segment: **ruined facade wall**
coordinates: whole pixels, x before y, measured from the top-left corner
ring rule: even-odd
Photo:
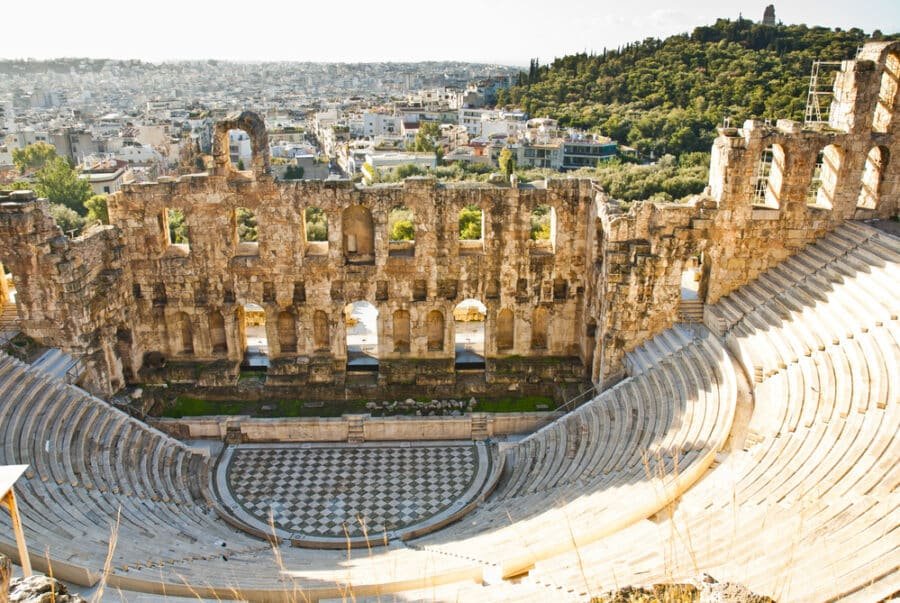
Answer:
[[[897,143],[897,97],[884,82],[896,79],[889,57],[900,54],[900,43],[867,44],[858,61],[845,61],[837,80],[829,127],[808,127],[783,119],[773,126],[750,120],[741,128],[722,128],[712,148],[709,189],[686,206],[637,202],[625,214],[599,194],[590,217],[602,229],[600,250],[594,250],[584,321],[596,320],[603,335],[595,343],[592,377],[597,383],[610,384],[622,378],[624,354],[677,321],[682,273],[689,258],[702,253],[704,274],[701,284],[705,303],[712,304],[849,219],[891,218],[897,215],[900,192],[900,150]],[[763,195],[756,195],[761,158],[769,147],[776,149]],[[871,156],[874,148],[879,149],[878,177],[873,177]],[[822,179],[821,191],[812,197],[810,191],[815,179]]]
[[[486,304],[486,382],[500,384],[576,379],[587,373],[600,386],[622,378],[624,353],[676,322],[681,304],[681,276],[689,261],[702,257],[701,301],[713,303],[848,219],[895,217],[900,193],[896,72],[900,70],[900,42],[870,44],[838,74],[829,126],[805,127],[786,120],[772,126],[750,120],[741,128],[722,128],[713,146],[708,191],[686,204],[633,203],[629,208],[610,200],[587,180],[552,180],[545,186],[439,185],[429,178],[410,179],[401,185],[358,187],[346,182],[275,182],[269,174],[265,130],[259,117],[245,112],[217,124],[214,169],[208,174],[127,187],[110,198],[111,226],[76,240],[64,238],[49,216],[45,201],[0,200],[0,259],[14,271],[25,333],[88,358],[94,390],[107,393],[144,370],[148,352],[170,361],[163,378],[218,386],[233,383],[244,352],[243,305],[253,303],[264,308],[271,361],[267,382],[279,386],[344,386],[347,359],[345,305],[366,300],[378,309],[378,383],[411,386],[455,385],[453,308],[469,297]],[[249,132],[256,152],[250,171],[238,172],[228,162],[227,131],[235,126]],[[556,236],[553,250],[530,239],[531,211],[542,203],[554,207]],[[414,212],[415,247],[388,241],[389,212],[400,205]],[[483,240],[459,240],[459,211],[470,204],[483,211]],[[328,243],[306,241],[305,212],[310,206],[324,210],[328,223]],[[166,210],[183,211],[190,241],[190,249],[168,242]],[[236,215],[240,207],[256,214],[258,243],[238,241]]]
[[[586,308],[585,323],[596,322],[602,335],[596,342],[591,369],[592,380],[599,383],[612,383],[624,377],[622,361],[625,353],[676,322],[681,295],[681,274],[690,258],[706,249],[711,214],[715,215],[715,204],[707,200],[685,205],[635,203],[625,215],[615,203],[609,203],[602,193],[593,206],[594,219],[603,233],[594,273],[594,295]]]
[[[120,322],[120,308],[125,302],[123,283],[124,267],[121,260],[121,245],[115,229],[111,227],[97,228],[87,235],[73,240],[63,234],[50,216],[47,201],[15,193],[0,201],[0,231],[8,244],[0,245],[0,259],[11,270],[17,289],[17,303],[21,329],[30,336],[49,346],[60,347],[80,357],[87,368],[86,386],[101,392],[113,391],[124,385],[121,364],[117,359],[113,348],[115,325]]]
[[[320,383],[338,381],[347,357],[344,309],[349,302],[368,301],[378,309],[379,358],[386,379],[409,383],[410,379],[452,379],[454,351],[453,309],[461,300],[475,298],[488,306],[485,329],[486,357],[520,357],[577,356],[578,293],[583,289],[584,251],[581,231],[590,198],[588,181],[552,181],[549,188],[443,187],[431,179],[411,179],[401,186],[360,188],[347,183],[275,183],[271,179],[210,176],[128,187],[110,199],[110,218],[122,236],[130,269],[132,296],[131,339],[138,353],[157,351],[172,359],[210,360],[224,358],[239,362],[243,353],[238,309],[249,302],[263,307],[274,373]],[[371,215],[374,255],[357,258],[348,253],[344,219],[349,208],[363,208]],[[392,255],[388,232],[388,212],[399,205],[413,210],[416,233],[412,255]],[[552,206],[556,217],[555,251],[545,251],[530,239],[531,212],[540,203]],[[484,219],[483,241],[477,243],[459,240],[459,211],[470,204],[482,208]],[[327,251],[305,239],[304,215],[308,207],[323,209],[328,223]],[[163,218],[168,209],[183,210],[189,235],[190,248],[169,244]],[[235,231],[234,214],[239,207],[254,212],[258,226],[258,244],[239,243]],[[504,308],[515,313],[513,348],[498,351],[495,335],[496,316]],[[538,307],[547,309],[550,321],[546,349],[532,348],[531,320]],[[284,351],[279,347],[278,316],[289,311],[296,321],[296,350]],[[393,345],[393,319],[397,310],[409,312],[411,341],[408,350]],[[443,348],[429,350],[426,319],[436,309],[444,318]],[[217,311],[224,318],[227,352],[213,350],[209,316]],[[193,333],[193,353],[181,353],[180,315],[188,315]],[[316,341],[316,313],[327,317],[327,341]],[[403,366],[408,359],[417,359],[416,366]]]

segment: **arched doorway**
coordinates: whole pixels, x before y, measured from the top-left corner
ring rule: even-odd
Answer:
[[[681,277],[681,301],[694,301],[701,300],[700,294],[702,274],[702,254],[698,253],[687,259],[684,266]]]
[[[247,303],[238,309],[238,316],[241,327],[240,331],[243,337],[243,346],[244,352],[243,367],[250,370],[266,370],[269,365],[269,348],[266,327],[266,314],[262,307],[254,303]]]
[[[378,357],[378,310],[370,303],[366,301],[357,301],[347,305],[344,310],[344,316],[346,328],[347,360],[347,371],[377,371],[379,366]]]
[[[345,259],[348,263],[363,264],[374,264],[374,223],[371,212],[368,208],[357,205],[345,208],[342,213],[343,249]]]
[[[456,369],[476,369],[483,370],[485,366],[484,352],[485,330],[486,306],[478,300],[472,299],[465,299],[455,307],[453,313],[455,338],[454,343]]]
[[[0,264],[0,345],[13,338],[18,331],[18,318],[16,302],[16,291],[13,276],[3,264]]]

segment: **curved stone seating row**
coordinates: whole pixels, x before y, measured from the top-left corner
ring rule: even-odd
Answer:
[[[27,537],[34,551],[65,551],[57,562],[79,567],[81,575],[88,576],[102,568],[108,550],[111,532],[115,529],[119,543],[113,557],[113,566],[122,569],[141,563],[162,564],[165,560],[222,553],[215,546],[217,541],[230,541],[235,532],[219,521],[204,499],[208,467],[206,460],[183,445],[80,390],[49,377],[5,355],[0,356],[0,464],[29,464],[29,469],[17,488]],[[243,545],[259,548],[260,542],[248,542]]]
[[[336,582],[352,582],[354,595],[428,586],[430,593],[455,591],[455,586],[434,587],[449,582],[471,590],[466,596],[506,597],[512,600],[562,600],[574,596],[570,587],[550,588],[541,585],[472,587],[470,583],[515,574],[542,558],[622,528],[658,511],[703,475],[726,440],[733,416],[737,386],[731,361],[720,343],[708,336],[698,338],[657,363],[640,376],[624,382],[550,426],[522,441],[507,455],[507,462],[517,461],[514,469],[494,496],[485,505],[445,529],[410,542],[412,549],[369,552],[351,569],[334,569],[343,565],[335,557],[328,566],[328,552],[281,548],[282,563],[287,567],[313,567],[318,569],[294,572],[297,587],[309,594]],[[286,584],[269,552],[230,555],[227,565],[213,558],[174,565],[171,572],[208,597],[217,590],[203,591],[202,585],[215,584],[224,571],[240,583],[239,591],[249,598],[271,591],[273,584]],[[159,568],[141,567],[115,578],[121,587],[143,587],[159,578]],[[173,592],[173,580],[166,589]]]
[[[632,376],[640,374],[657,363],[662,358],[668,355],[673,354],[692,342],[693,336],[689,329],[682,325],[677,325],[664,331],[633,350],[626,353],[625,362],[627,373]]]
[[[489,502],[452,526],[411,543],[413,548],[386,547],[376,552],[311,551],[272,546],[227,527],[204,501],[208,464],[187,448],[81,392],[0,356],[0,429],[3,463],[26,462],[32,470],[18,487],[35,563],[49,550],[56,575],[90,584],[104,563],[110,526],[122,512],[109,587],[186,596],[280,600],[294,598],[363,596],[424,587],[515,600],[582,599],[618,585],[664,581],[706,571],[784,600],[819,600],[842,596],[878,599],[897,590],[900,459],[898,403],[897,241],[866,226],[848,225],[712,308],[711,318],[729,317],[728,344],[758,383],[746,449],[720,453],[730,432],[738,386],[731,359],[722,344],[707,335],[678,347],[671,333],[644,349],[636,375],[508,450],[509,474]],[[531,574],[523,585],[496,581],[529,569]],[[0,551],[14,551],[1,530]],[[486,580],[486,587],[465,583]]]
[[[472,559],[486,565],[485,574],[503,577],[517,574],[531,566],[536,560],[571,548],[575,542],[587,542],[657,512],[703,474],[727,439],[731,427],[737,396],[737,384],[731,361],[723,347],[709,333],[645,369],[644,373],[622,382],[556,422],[529,436],[508,451],[507,463],[515,468],[488,503],[453,527],[420,540],[415,544],[453,556]]]
[[[817,278],[808,278],[802,283],[786,280],[766,298],[760,295],[733,326],[734,344],[745,363],[772,358],[755,390],[755,409],[750,424],[752,438],[682,497],[670,517],[642,522],[605,539],[537,565],[531,577],[550,584],[577,585],[580,594],[595,593],[618,584],[654,583],[708,572],[720,579],[739,581],[755,591],[784,601],[879,600],[895,593],[900,584],[900,491],[900,340],[897,325],[900,297],[890,287],[900,259],[900,242],[865,226],[853,225],[839,230],[790,260],[791,265],[810,264],[820,258],[822,249],[834,250],[831,263],[818,266],[818,275],[842,275],[816,288]],[[783,265],[763,275],[755,285],[772,287]],[[747,287],[733,299],[747,301],[759,287]],[[807,289],[812,294],[804,300],[797,289]],[[747,372],[759,371],[760,364],[748,364]],[[715,308],[721,315],[731,309]]]

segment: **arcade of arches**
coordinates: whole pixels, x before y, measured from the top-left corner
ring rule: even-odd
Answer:
[[[897,43],[868,44],[856,62],[839,74],[829,128],[816,129],[783,119],[772,125],[747,120],[741,128],[722,128],[713,145],[708,190],[683,204],[636,202],[625,208],[588,179],[562,178],[524,185],[440,184],[428,177],[411,178],[400,184],[366,187],[347,182],[277,181],[270,175],[267,136],[262,119],[250,112],[233,115],[217,124],[211,172],[124,187],[109,198],[110,225],[73,240],[62,236],[45,202],[21,190],[0,195],[0,259],[16,277],[19,326],[29,336],[79,356],[87,367],[86,387],[106,395],[123,383],[184,380],[221,387],[237,384],[241,365],[256,357],[265,367],[265,386],[344,398],[349,375],[364,365],[373,383],[405,393],[454,394],[463,381],[467,392],[516,390],[570,384],[607,386],[624,376],[623,354],[684,317],[682,304],[711,304],[847,220],[896,216],[900,184],[897,137]],[[234,169],[228,151],[228,130],[246,131],[254,155],[244,171]]]

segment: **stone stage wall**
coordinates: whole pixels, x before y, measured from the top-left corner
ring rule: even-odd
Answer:
[[[269,350],[268,384],[302,391],[313,386],[348,391],[346,304],[366,300],[377,308],[378,369],[366,384],[379,390],[397,387],[464,387],[469,376],[455,369],[453,309],[466,298],[485,304],[484,387],[571,383],[587,378],[603,388],[624,376],[623,354],[680,319],[682,275],[694,266],[700,270],[699,301],[712,303],[849,219],[891,218],[898,212],[897,96],[900,43],[867,43],[855,61],[845,61],[837,79],[829,123],[807,126],[781,119],[774,125],[749,120],[740,128],[721,128],[712,150],[709,188],[686,204],[617,203],[587,179],[556,179],[532,185],[440,184],[429,178],[410,179],[400,185],[357,186],[347,182],[277,182],[269,173],[265,127],[258,116],[246,112],[219,123],[211,172],[127,187],[110,197],[111,226],[96,228],[77,239],[66,239],[50,218],[47,203],[18,192],[0,197],[0,260],[12,271],[17,287],[22,330],[36,339],[80,356],[87,368],[84,386],[106,395],[131,382],[171,380],[219,387],[236,385],[246,351],[245,305],[263,307]],[[256,153],[250,170],[238,173],[228,161],[226,138],[230,127],[247,130]],[[387,217],[397,205],[413,211],[415,244],[390,242]],[[459,212],[471,205],[483,214],[483,239],[474,242],[459,239]],[[531,212],[540,206],[553,207],[551,242],[530,239]],[[307,208],[322,209],[327,219],[327,241],[307,240]],[[183,213],[190,247],[169,240],[169,209]],[[253,242],[240,239],[239,217],[252,212],[259,237]]]

